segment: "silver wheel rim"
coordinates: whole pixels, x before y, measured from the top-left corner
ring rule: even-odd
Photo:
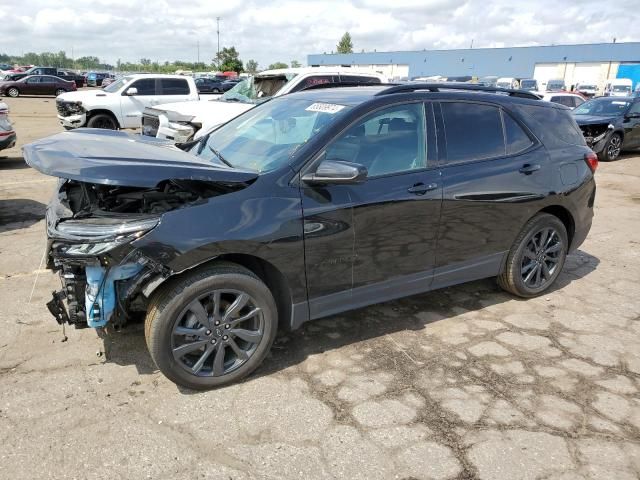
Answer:
[[[220,377],[238,369],[250,359],[263,339],[265,322],[262,310],[257,306],[257,302],[246,292],[229,289],[216,289],[198,297],[188,304],[178,316],[172,329],[171,352],[174,360],[189,374],[200,377]]]
[[[618,135],[614,135],[610,140],[607,149],[607,154],[608,158],[612,160],[618,157],[621,151],[621,139]]]
[[[9,96],[13,97],[17,97],[19,93],[17,89],[13,88],[10,88],[8,91]]]

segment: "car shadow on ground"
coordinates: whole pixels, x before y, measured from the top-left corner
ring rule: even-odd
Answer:
[[[45,216],[46,205],[40,202],[30,199],[0,199],[0,234],[8,231],[26,228],[43,219]]]
[[[455,307],[471,311],[480,310],[489,306],[509,301],[528,301],[513,296],[500,289],[494,279],[486,279],[387,302],[359,309],[305,324],[302,328],[293,332],[280,331],[270,353],[259,368],[244,381],[248,381],[280,371],[304,362],[309,356],[337,349],[349,345],[407,330],[422,330],[429,324],[456,316]],[[144,335],[144,326],[140,321],[127,326],[123,331],[111,334],[104,339],[104,345],[106,361],[122,365],[135,365],[140,374],[152,374],[158,371],[147,350]],[[597,268],[600,259],[579,249],[568,257],[563,272],[551,291],[562,289],[572,282],[588,275]],[[200,392],[178,387],[182,394],[194,394]]]
[[[22,156],[4,156],[0,152],[0,170],[10,170],[23,169],[30,168],[24,160]]]

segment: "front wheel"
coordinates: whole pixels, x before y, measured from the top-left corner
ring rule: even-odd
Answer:
[[[621,152],[622,148],[622,136],[618,133],[613,133],[609,139],[606,145],[602,151],[599,155],[599,161],[611,161],[616,160],[619,156]]]
[[[7,90],[7,96],[15,98],[19,96],[19,94],[20,94],[18,89],[14,87],[12,87]]]
[[[267,286],[252,272],[236,264],[223,262],[210,267],[197,270],[171,282],[156,293],[150,302],[145,324],[145,338],[152,358],[163,374],[176,384],[193,389],[202,390],[226,385],[245,377],[258,367],[270,350],[277,330],[277,309],[273,296]]]
[[[66,90],[61,88],[55,91],[55,95],[56,97],[64,93],[66,93]]]
[[[117,129],[117,125],[114,119],[110,115],[104,114],[96,114],[89,119],[87,123],[87,127],[92,128],[96,128],[116,130]]]
[[[221,93],[219,92],[221,91],[217,88],[214,88],[212,91],[212,93],[217,94]]]
[[[536,296],[548,289],[555,282],[563,267],[568,249],[568,236],[564,224],[555,216],[541,212],[527,222],[513,244],[509,252],[504,270],[498,277],[498,283],[505,290],[518,296],[527,298]]]

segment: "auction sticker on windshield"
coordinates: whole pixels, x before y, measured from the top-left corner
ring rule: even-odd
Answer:
[[[338,112],[345,107],[342,105],[323,103],[314,103],[305,109],[307,111],[323,112],[324,113],[334,114]]]

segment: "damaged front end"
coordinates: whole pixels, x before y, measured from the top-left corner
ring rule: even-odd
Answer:
[[[595,152],[597,153],[603,150],[608,140],[610,135],[614,130],[615,126],[608,122],[604,123],[578,124],[581,130],[585,139],[586,144]]]
[[[72,101],[64,100],[59,97],[56,100],[56,108],[58,113],[57,117],[61,125],[67,128],[76,128],[84,126],[86,123],[86,110],[83,106],[81,101]]]
[[[47,238],[47,268],[59,273],[62,287],[46,306],[59,323],[67,323],[78,327],[104,328],[108,325],[121,328],[132,316],[146,311],[149,297],[158,285],[175,273],[168,265],[170,258],[165,254],[161,243],[147,242],[147,251],[137,247],[136,243],[163,223],[163,214],[174,210],[203,204],[213,197],[245,188],[255,179],[256,174],[237,170],[221,170],[173,147],[169,149],[137,140],[132,136],[115,132],[90,132],[82,129],[57,135],[24,147],[24,156],[28,164],[42,172],[60,178],[55,195],[48,206],[46,216]],[[122,154],[125,147],[134,157],[109,157],[105,149]]]

